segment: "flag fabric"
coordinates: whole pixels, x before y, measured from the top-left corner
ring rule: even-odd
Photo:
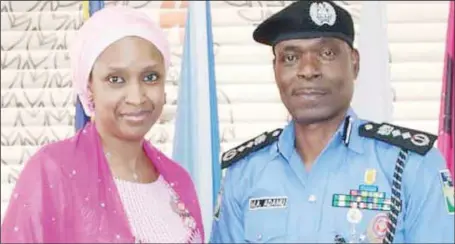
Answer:
[[[359,116],[361,118],[377,122],[391,122],[393,110],[393,95],[390,80],[389,50],[388,45],[387,24],[386,3],[382,1],[363,1],[361,12],[358,43],[357,42],[360,55],[360,68],[359,75],[355,83],[355,89],[353,99],[351,104],[353,108]]]
[[[104,1],[98,1],[90,0],[92,1],[84,0],[86,1],[82,1],[83,13],[83,19],[86,20],[97,11],[103,8],[104,6]],[[85,113],[83,109],[83,107],[80,101],[78,96],[77,95],[76,102],[76,108],[75,106],[76,111],[75,116],[75,127],[76,131],[77,131],[85,126],[85,124],[91,119]]]
[[[455,105],[455,55],[454,48],[455,44],[454,37],[455,20],[454,13],[455,9],[453,1],[450,1],[449,14],[448,18],[447,31],[445,57],[444,63],[445,61],[443,80],[441,100],[439,124],[439,128],[438,147],[446,159],[447,167],[454,176],[454,158],[455,150],[454,152],[455,142],[455,111],[454,113]]]
[[[221,178],[221,172],[219,160],[220,147],[216,88],[214,66],[213,40],[211,26],[210,1],[190,1],[188,7],[187,18],[184,41],[181,72],[178,95],[173,151],[173,159],[187,169],[193,179],[200,202],[205,232],[210,234],[212,216]]]

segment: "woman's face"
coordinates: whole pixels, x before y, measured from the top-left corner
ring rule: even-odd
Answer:
[[[160,52],[153,44],[148,41],[138,37],[126,37],[115,42],[105,49],[96,60],[92,70],[89,86],[94,106],[94,110],[95,122],[101,131],[107,132],[118,138],[129,140],[141,140],[160,116],[165,102],[164,86],[166,76],[164,60]]]

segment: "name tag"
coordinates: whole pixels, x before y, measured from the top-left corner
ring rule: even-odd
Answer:
[[[286,197],[262,197],[260,198],[253,198],[249,199],[249,210],[268,209],[282,208],[286,208],[288,198]]]

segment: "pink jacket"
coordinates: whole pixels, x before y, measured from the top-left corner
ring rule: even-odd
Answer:
[[[21,174],[12,195],[6,212],[1,231],[1,243],[11,242],[72,243],[78,242],[97,243],[134,243],[134,239],[115,184],[101,146],[99,135],[94,124],[89,123],[86,127],[71,138],[44,146],[28,161]],[[193,233],[199,232],[203,241],[204,235],[199,204],[193,183],[189,175],[185,170],[147,142],[144,145],[144,149],[162,176],[173,188],[188,211],[189,215],[181,218],[193,218],[196,224]]]

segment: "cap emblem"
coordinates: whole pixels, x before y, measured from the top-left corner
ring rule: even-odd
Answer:
[[[312,20],[316,25],[321,26],[325,24],[332,26],[336,21],[336,14],[335,10],[332,5],[326,2],[315,2],[311,4],[310,9],[310,15]]]

